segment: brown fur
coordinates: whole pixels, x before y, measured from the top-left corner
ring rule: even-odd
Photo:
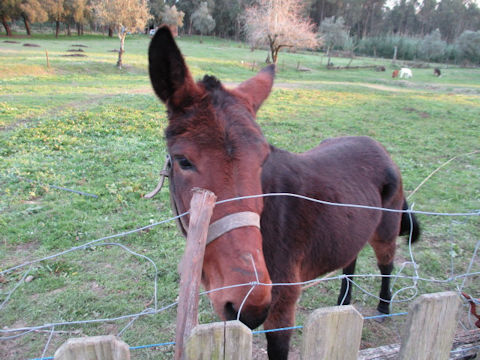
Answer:
[[[179,212],[188,210],[192,187],[202,187],[213,191],[219,200],[240,196],[267,193],[289,192],[335,203],[366,205],[400,210],[406,208],[400,173],[383,146],[369,137],[345,137],[325,140],[315,148],[302,154],[294,154],[268,145],[255,119],[255,113],[271,91],[275,67],[270,66],[232,90],[225,89],[219,81],[208,76],[198,83],[194,82],[169,31],[163,28],[158,30],[149,49],[150,72],[153,88],[168,108],[169,124],[166,133],[168,150],[172,158],[171,187]],[[206,247],[201,281],[207,290],[259,280],[263,284],[297,282],[311,279],[342,267],[346,276],[353,275],[357,254],[369,242],[375,251],[379,268],[383,275],[391,275],[397,235],[407,232],[411,224],[400,213],[320,204],[292,197],[277,196],[229,202],[215,207],[212,221],[237,211],[252,211],[261,214],[261,233],[256,227],[244,227],[228,232]],[[300,293],[300,286],[269,286],[258,285],[237,287],[213,292],[209,295],[215,310],[222,319],[235,320],[241,305],[240,320],[253,329],[263,323],[266,329],[293,326],[295,321],[295,305]],[[287,359],[290,331],[267,333],[269,359]],[[390,299],[389,278],[383,277],[378,310],[387,313]],[[351,293],[344,278],[338,303],[349,304]],[[413,217],[413,241],[418,237],[418,225]]]

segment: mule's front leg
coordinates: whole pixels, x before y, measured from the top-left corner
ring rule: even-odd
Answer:
[[[295,306],[301,290],[299,286],[284,286],[282,287],[272,289],[272,294],[275,300],[271,307],[269,314],[264,324],[264,329],[267,330],[288,328],[294,326],[295,322]],[[270,360],[288,360],[289,345],[291,336],[293,330],[278,330],[280,331],[266,332],[268,356]]]

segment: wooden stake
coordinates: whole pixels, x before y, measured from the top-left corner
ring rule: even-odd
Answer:
[[[46,56],[47,68],[50,68],[49,59],[48,52],[49,51],[45,50]]]
[[[450,352],[457,324],[457,316],[461,305],[461,301],[458,295],[454,292],[444,292],[442,293],[428,294],[422,295],[411,304],[408,314],[408,318],[402,338],[402,342],[398,359],[403,360],[425,360],[429,359],[444,360],[449,359]]]
[[[184,358],[183,349],[185,343],[191,332],[198,322],[198,295],[206,241],[210,219],[213,212],[214,204],[216,200],[216,196],[210,191],[197,188],[193,190],[193,196],[190,205],[190,214],[189,225],[184,256],[182,262],[184,264],[188,262],[189,266],[182,267],[179,294],[179,302],[177,310],[175,359],[179,360]]]

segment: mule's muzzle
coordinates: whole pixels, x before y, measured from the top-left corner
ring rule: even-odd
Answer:
[[[265,320],[268,314],[269,308],[269,304],[265,306],[245,307],[241,309],[239,320],[251,329],[253,330],[262,324]],[[234,304],[230,302],[226,302],[224,309],[224,315],[226,320],[238,320],[238,312],[235,308]]]

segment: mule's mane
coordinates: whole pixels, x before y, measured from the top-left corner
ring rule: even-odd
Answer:
[[[190,100],[188,105],[181,109],[168,110],[169,125],[165,131],[167,141],[179,137],[192,141],[202,147],[223,147],[228,156],[234,156],[236,148],[241,144],[263,141],[263,135],[253,116],[236,96],[224,88],[221,82],[215,76],[205,75],[197,84],[200,90],[196,97]]]
[[[205,75],[203,79],[198,83],[201,84],[205,87],[206,90],[210,91],[221,88],[222,86],[221,82],[216,77],[208,75]]]

